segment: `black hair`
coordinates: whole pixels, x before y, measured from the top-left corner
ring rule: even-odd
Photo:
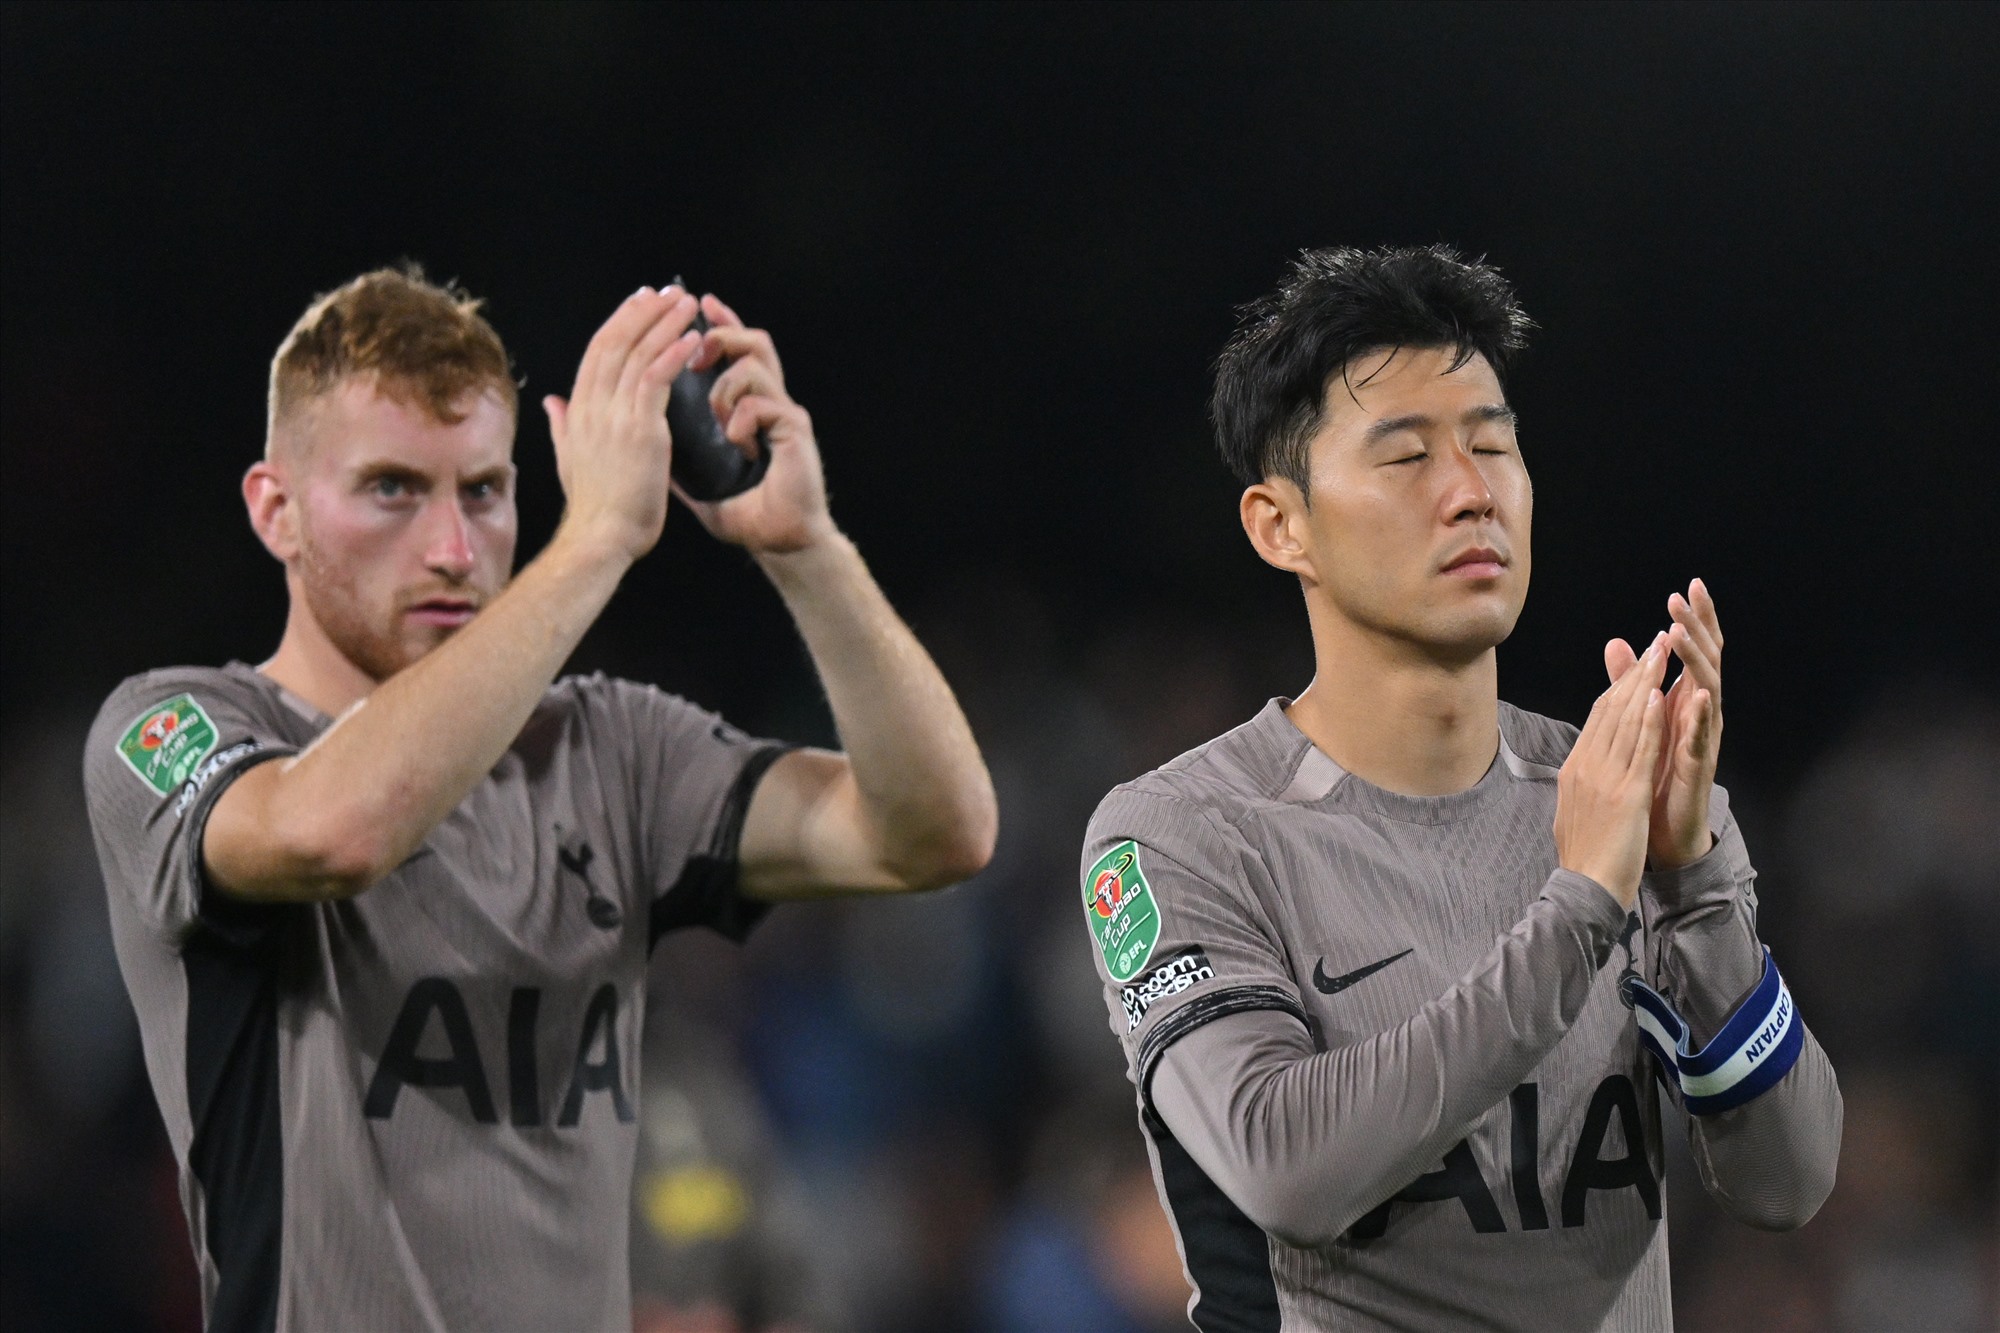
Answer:
[[[1281,476],[1308,489],[1307,445],[1321,424],[1329,384],[1353,359],[1372,351],[1397,348],[1449,348],[1455,353],[1454,370],[1480,354],[1499,376],[1535,326],[1519,306],[1512,285],[1484,260],[1466,261],[1451,247],[1438,244],[1423,247],[1333,248],[1303,250],[1276,291],[1240,308],[1238,326],[1217,360],[1210,412],[1223,460],[1246,485]]]

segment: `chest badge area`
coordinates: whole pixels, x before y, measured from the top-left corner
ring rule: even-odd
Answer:
[[[596,857],[593,848],[580,831],[565,830],[564,825],[556,824],[559,889],[574,892],[579,886],[585,897],[585,913],[592,924],[602,930],[615,930],[622,922],[623,913],[615,900],[602,894],[592,876],[592,867]]]

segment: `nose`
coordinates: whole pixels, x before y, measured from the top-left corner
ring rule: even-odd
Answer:
[[[456,496],[434,502],[424,559],[429,569],[454,581],[462,581],[470,576],[476,565],[467,518]]]
[[[1450,522],[1475,522],[1492,518],[1497,506],[1487,479],[1468,450],[1454,446],[1446,451],[1445,458],[1443,502]]]

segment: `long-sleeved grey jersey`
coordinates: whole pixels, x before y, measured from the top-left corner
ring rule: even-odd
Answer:
[[[1397,796],[1347,773],[1308,741],[1275,700],[1250,722],[1108,795],[1091,822],[1084,854],[1083,903],[1115,1033],[1124,1046],[1155,1171],[1195,1292],[1189,1313],[1201,1330],[1671,1329],[1664,1222],[1659,1087],[1690,1107],[1689,1139],[1709,1190],[1735,1216],[1765,1228],[1800,1224],[1831,1189],[1842,1107],[1832,1073],[1755,936],[1754,873],[1720,788],[1710,812],[1717,845],[1696,864],[1642,881],[1640,911],[1628,914],[1594,881],[1558,868],[1552,830],[1558,773],[1576,729],[1502,705],[1500,755],[1476,787],[1442,798]],[[1672,1069],[1642,1048],[1641,1020]]]
[[[252,904],[217,894],[203,873],[202,831],[220,793],[252,765],[302,751],[330,721],[246,666],[157,670],[124,682],[106,703],[86,745],[85,782],[120,965],[139,1015],[148,1070],[176,1153],[210,1330],[630,1330],[627,1222],[637,1131],[635,1108],[648,950],[664,930],[701,923],[740,938],[764,909],[736,895],[736,843],[752,788],[783,747],[752,741],[703,710],[652,688],[596,677],[556,681],[498,765],[392,874],[356,898],[321,903]]]

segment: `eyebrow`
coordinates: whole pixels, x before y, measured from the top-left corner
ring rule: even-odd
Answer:
[[[511,482],[516,471],[513,464],[498,464],[468,475],[461,479],[461,485],[467,485],[503,482]]]
[[[364,483],[385,477],[404,479],[426,480],[425,474],[419,469],[394,460],[377,458],[365,461],[354,468],[353,475],[359,481]]]
[[[1425,414],[1407,414],[1402,416],[1383,419],[1370,426],[1364,434],[1364,443],[1373,444],[1391,435],[1407,430],[1414,430],[1436,425],[1435,419]],[[1465,424],[1500,422],[1511,426],[1517,424],[1518,419],[1514,410],[1504,404],[1484,404],[1468,410],[1460,419]]]
[[[363,484],[386,477],[429,484],[431,477],[421,469],[392,459],[374,459],[359,465],[355,470],[355,478]],[[510,481],[516,472],[515,466],[511,462],[496,464],[466,475],[460,479],[459,485],[467,485]]]

